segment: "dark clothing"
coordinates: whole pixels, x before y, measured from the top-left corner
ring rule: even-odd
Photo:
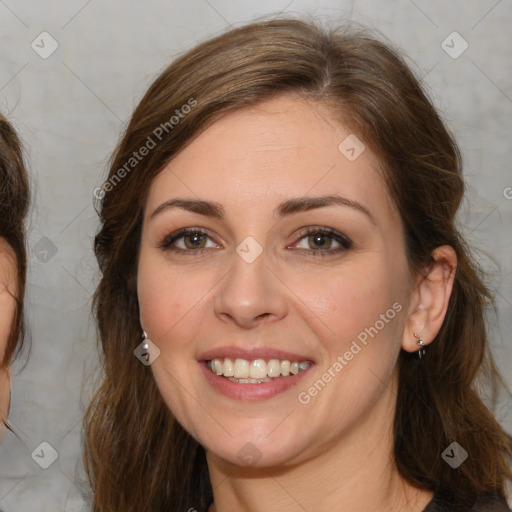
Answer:
[[[423,512],[512,512],[504,499],[498,496],[486,496],[479,499],[472,505],[467,506],[461,505],[456,498],[446,492],[436,491],[431,501],[426,507]]]
[[[447,493],[440,491],[436,491],[432,499],[423,510],[423,512],[512,512],[503,498],[496,496],[489,496],[478,500],[475,504],[468,506],[461,505],[457,499]]]

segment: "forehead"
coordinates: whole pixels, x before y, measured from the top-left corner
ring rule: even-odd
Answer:
[[[198,196],[202,199],[223,200],[230,204],[249,207],[263,206],[290,196],[321,195],[339,193],[358,201],[374,203],[376,207],[392,213],[392,208],[383,179],[379,170],[379,160],[349,128],[336,120],[325,106],[294,95],[288,95],[269,100],[252,107],[238,110],[224,116],[210,126],[172,160],[153,181],[148,199],[149,206],[168,200],[170,196]]]

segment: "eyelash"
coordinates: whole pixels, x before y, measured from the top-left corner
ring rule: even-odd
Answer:
[[[297,243],[312,234],[320,234],[331,238],[340,244],[340,247],[333,250],[329,249],[314,250],[296,249],[300,254],[304,254],[322,257],[329,256],[351,249],[353,245],[352,241],[344,235],[330,228],[320,228],[312,227],[301,233],[300,237]],[[170,251],[177,253],[192,255],[202,254],[210,248],[192,249],[183,249],[171,246],[174,242],[188,235],[195,234],[205,235],[209,238],[211,238],[204,230],[196,228],[185,228],[173,234],[166,236],[160,243],[158,247],[165,251]]]

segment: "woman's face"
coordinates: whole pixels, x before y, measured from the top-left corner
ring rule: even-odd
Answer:
[[[210,452],[236,464],[274,465],[300,462],[340,445],[356,432],[378,428],[390,429],[394,410],[395,363],[400,350],[405,324],[410,283],[401,220],[390,200],[375,156],[351,135],[351,130],[335,121],[323,106],[289,95],[232,113],[214,123],[185,149],[153,180],[145,208],[138,273],[138,294],[142,325],[161,353],[151,366],[164,400],[179,422]],[[311,200],[328,196],[338,200],[315,204]]]
[[[4,239],[0,238],[0,362],[3,361],[8,339],[11,331],[16,305],[15,301],[17,278],[14,252]],[[0,420],[6,420],[9,406],[10,386],[9,369],[0,367]]]

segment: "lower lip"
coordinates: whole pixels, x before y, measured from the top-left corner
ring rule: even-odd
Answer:
[[[254,401],[270,399],[288,390],[297,384],[309,371],[315,365],[312,364],[306,369],[294,375],[273,379],[273,381],[256,384],[234,382],[225,377],[219,376],[213,373],[206,363],[206,361],[201,361],[200,366],[209,384],[218,392],[228,397],[240,400]]]

